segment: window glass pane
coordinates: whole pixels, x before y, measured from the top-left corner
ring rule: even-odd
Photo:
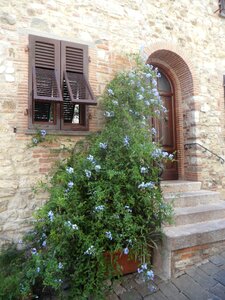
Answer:
[[[34,108],[34,121],[37,122],[42,122],[53,123],[54,121],[54,110],[55,104],[50,102],[41,102],[35,101]]]
[[[158,88],[160,92],[166,92],[171,93],[172,91],[171,92],[171,87],[170,83],[164,74],[160,71],[161,75],[160,79],[159,77],[158,80]]]
[[[71,102],[71,101],[68,90],[65,80],[64,79],[64,83],[63,88],[64,88],[63,93],[63,113],[64,123],[71,124],[81,124],[81,117],[80,119],[81,113],[81,109],[80,105],[72,103]]]

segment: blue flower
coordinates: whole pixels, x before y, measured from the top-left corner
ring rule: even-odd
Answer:
[[[145,183],[143,182],[140,184],[138,186],[139,189],[150,188],[154,188],[155,184],[154,183],[150,181],[150,182]]]
[[[167,113],[168,112],[167,108],[162,105],[161,108],[163,112],[163,113]]]
[[[103,211],[105,207],[104,205],[100,205],[95,207],[95,211],[100,212],[98,211]]]
[[[45,137],[47,133],[46,130],[41,130],[40,132],[42,137]]]
[[[47,243],[47,241],[45,240],[42,242],[42,246],[45,247],[46,247]]]
[[[138,185],[139,190],[140,189],[145,188],[145,183],[143,181],[142,183]]]
[[[131,78],[134,78],[135,76],[136,75],[132,72],[131,72],[127,75]]]
[[[108,147],[107,143],[101,143],[100,141],[99,146],[101,149],[107,149],[107,145]]]
[[[58,264],[58,268],[61,269],[63,268],[63,265],[60,261]]]
[[[106,117],[110,117],[108,118],[113,117],[115,116],[113,115],[115,115],[113,111],[110,112],[106,111],[105,110],[104,116]]]
[[[129,144],[130,138],[127,136],[126,135],[124,139],[123,143],[124,141],[124,146],[129,146]]]
[[[76,224],[72,224],[72,229],[74,230],[78,230],[79,229],[77,225]]]
[[[141,167],[140,172],[143,174],[148,173],[148,168],[144,167]]]
[[[152,182],[147,182],[146,184],[145,182],[145,187],[148,188],[154,188],[155,184]]]
[[[143,95],[142,95],[138,93],[137,96],[138,100],[143,100],[144,99]]]
[[[153,65],[148,64],[146,65],[151,71],[153,69]]]
[[[67,221],[66,223],[65,221],[65,225],[73,229],[74,230],[78,230],[79,228],[77,224],[72,224],[71,221]]]
[[[36,267],[38,268],[36,270],[38,274],[40,271],[40,267]]]
[[[72,227],[72,223],[70,221],[66,221],[65,224],[70,227]]]
[[[53,281],[60,283],[64,282],[63,281],[62,279],[56,279]]]
[[[116,100],[112,100],[112,102],[114,105],[118,105],[118,101]]]
[[[146,88],[142,87],[140,88],[141,92],[144,92],[146,90],[144,89]]]
[[[150,106],[150,102],[147,100],[145,101],[144,102],[146,106]]]
[[[91,177],[91,171],[85,169],[85,174],[88,179]]]
[[[162,156],[163,158],[167,158],[169,154],[167,153],[169,152],[163,151],[162,152]]]
[[[159,158],[162,154],[162,150],[158,148],[156,149],[152,152],[152,157],[155,158]]]
[[[159,96],[159,92],[158,91],[155,87],[154,89],[153,87],[152,92],[154,95],[155,96]]]
[[[93,245],[89,247],[84,253],[86,255],[90,255],[94,254],[95,250]]]
[[[67,173],[70,174],[74,173],[74,169],[71,167],[67,167],[66,170]]]
[[[156,79],[153,78],[152,81],[153,86],[157,86],[157,82]]]
[[[153,280],[154,278],[154,273],[151,269],[150,271],[147,271],[146,275],[148,280]]]
[[[124,207],[127,211],[131,213],[132,211],[132,209],[127,205],[124,206]]]
[[[112,89],[108,89],[108,94],[110,95],[114,95],[114,93]]]
[[[51,222],[53,221],[54,217],[54,213],[51,211],[49,211],[48,214],[48,216]]]
[[[101,166],[100,165],[96,165],[95,167],[95,171],[98,172],[101,170]]]
[[[151,132],[154,136],[155,134],[156,136],[157,132],[155,128],[151,128]]]
[[[32,248],[31,251],[32,255],[37,255],[37,249],[36,248]]]
[[[145,76],[147,77],[145,78],[149,78],[152,77],[151,73],[147,73]]]
[[[94,157],[91,155],[90,154],[87,158],[87,160],[91,161],[89,162],[94,162]]]
[[[112,237],[112,233],[110,231],[106,231],[108,232],[105,232],[106,237],[111,240],[114,239]]]
[[[158,72],[156,76],[158,78],[162,77],[160,76],[162,75]]]
[[[127,255],[128,255],[129,251],[128,247],[126,247],[123,251],[124,254]]]
[[[74,184],[71,180],[68,184],[68,188],[72,188]]]
[[[147,270],[147,264],[145,263],[141,265],[141,267],[143,270]]]

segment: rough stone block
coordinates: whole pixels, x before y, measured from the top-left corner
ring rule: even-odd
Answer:
[[[213,275],[213,278],[220,283],[225,286],[225,270],[222,270],[217,273]]]
[[[225,264],[225,259],[224,257],[219,255],[215,255],[215,256],[210,257],[209,261],[216,265],[216,266],[220,266],[224,264]]]
[[[142,300],[142,298],[140,294],[134,289],[127,291],[120,295],[120,299],[123,300]]]
[[[209,275],[213,275],[217,273],[218,271],[219,273],[220,268],[212,263],[211,262],[207,262],[207,263],[200,265],[199,268]]]

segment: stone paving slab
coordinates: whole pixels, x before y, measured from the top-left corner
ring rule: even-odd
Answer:
[[[215,255],[201,265],[196,266],[188,269],[179,277],[164,281],[156,275],[155,280],[149,284],[145,283],[138,274],[131,274],[124,277],[121,284],[117,283],[113,287],[114,292],[107,297],[106,300],[225,300],[225,250],[219,255]]]

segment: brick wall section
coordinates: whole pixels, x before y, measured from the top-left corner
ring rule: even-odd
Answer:
[[[173,1],[121,0],[106,1],[88,0],[79,1],[65,0],[20,0],[2,0],[0,11],[0,88],[1,92],[0,107],[0,243],[12,239],[18,240],[22,232],[26,230],[33,211],[47,199],[46,195],[33,195],[32,187],[39,179],[43,178],[59,156],[49,149],[64,143],[71,144],[84,137],[86,133],[78,133],[73,136],[62,136],[48,149],[41,146],[34,148],[26,148],[32,137],[27,134],[28,120],[27,110],[28,106],[28,35],[32,34],[57,39],[81,43],[89,45],[90,62],[89,67],[89,79],[99,103],[100,96],[104,90],[105,86],[117,71],[129,67],[129,59],[125,58],[125,53],[136,53],[142,48],[149,59],[165,68],[174,83],[176,104],[179,169],[180,178],[203,180],[206,188],[225,190],[224,167],[215,160],[209,158],[199,150],[191,149],[185,152],[183,146],[185,142],[195,140],[201,142],[217,153],[225,156],[224,133],[224,102],[222,77],[225,72],[225,45],[221,41],[224,35],[223,29],[225,20],[213,13],[217,8],[217,1],[194,1],[189,0]],[[100,130],[103,123],[103,116],[99,106],[89,108],[89,123],[91,132]]]
[[[220,241],[222,242],[217,242],[212,244],[210,243],[192,247],[187,248],[174,251],[172,253],[171,265],[172,275],[176,277],[184,273],[185,269],[189,267],[193,266],[206,260],[210,257],[223,251],[225,246],[225,241]]]

